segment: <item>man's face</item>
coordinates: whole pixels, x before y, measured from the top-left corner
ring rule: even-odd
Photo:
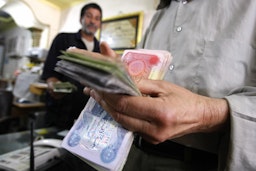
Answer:
[[[87,9],[80,21],[82,26],[82,31],[86,34],[94,35],[99,28],[100,28],[101,24],[101,14],[99,10],[92,8],[88,8],[90,9]]]

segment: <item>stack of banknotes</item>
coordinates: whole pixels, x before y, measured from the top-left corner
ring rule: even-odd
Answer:
[[[98,54],[94,54],[90,52],[83,52],[83,53],[72,51],[64,52],[62,56],[60,56],[61,60],[57,63],[56,71],[60,72],[77,80],[88,86],[97,90],[113,93],[118,93],[136,96],[142,95],[136,86],[136,82],[143,78],[155,79],[162,79],[171,62],[172,58],[170,53],[166,51],[154,50],[140,50],[125,50],[121,58],[114,58],[108,57]],[[113,171],[122,170],[130,150],[134,137],[133,133],[125,129],[119,124],[92,98],[91,97],[75,123],[63,140],[62,147],[74,154],[98,170],[106,170]]]

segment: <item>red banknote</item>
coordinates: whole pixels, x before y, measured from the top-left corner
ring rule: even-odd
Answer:
[[[127,70],[129,74],[133,79],[135,82],[140,80],[142,78],[147,78],[157,80],[163,79],[164,75],[165,74],[172,59],[172,57],[170,53],[166,51],[160,50],[148,50],[142,49],[140,50],[125,50],[123,55],[122,57],[122,61],[126,64]]]

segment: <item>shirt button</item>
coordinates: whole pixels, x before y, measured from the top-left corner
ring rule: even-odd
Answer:
[[[187,4],[188,1],[187,0],[183,0],[182,2],[183,4]]]
[[[181,32],[182,30],[182,26],[181,28],[180,26],[176,28],[177,33],[178,32]]]
[[[174,69],[174,65],[170,65],[169,68],[170,72],[171,71]]]

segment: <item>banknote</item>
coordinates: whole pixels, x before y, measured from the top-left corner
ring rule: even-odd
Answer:
[[[53,84],[53,90],[54,92],[65,93],[70,93],[77,90],[77,87],[73,84],[69,82],[57,82]]]
[[[123,55],[122,56],[122,61],[125,65],[127,69],[128,73],[132,78],[133,81],[136,82],[143,78],[148,78],[154,80],[162,80],[172,60],[172,56],[171,55],[168,51],[158,50],[151,50],[141,49],[139,50],[125,50]]]
[[[149,50],[139,50],[125,50],[119,62],[112,59],[102,62],[100,58],[92,59],[87,53],[85,59],[80,53],[78,58],[76,54],[65,54],[60,58],[62,59],[58,64],[56,70],[82,82],[98,90],[114,93],[119,93],[137,96],[141,95],[141,94],[135,84],[143,78],[155,79],[163,79],[165,73],[172,60],[171,54],[167,51]],[[134,134],[124,128],[119,124],[92,98],[90,98],[74,125],[65,137],[62,144],[64,148],[76,155],[90,165],[98,170],[104,170],[115,171],[122,170],[130,150],[134,138]],[[102,69],[105,62],[107,65]],[[72,57],[76,56],[74,61]],[[109,81],[111,83],[105,83]]]
[[[90,165],[98,170],[121,170],[129,152],[129,150],[133,141],[133,133],[125,129],[120,125],[114,121],[110,115],[105,111],[101,107],[94,99],[90,98],[84,109],[77,120],[74,125],[65,137],[63,141],[62,146],[63,147],[79,157]]]

